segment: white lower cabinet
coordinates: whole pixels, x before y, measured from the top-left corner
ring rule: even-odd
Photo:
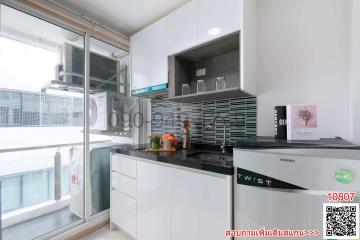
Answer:
[[[115,190],[111,190],[111,212],[110,210],[111,216],[111,222],[118,226],[118,227],[129,235],[134,238],[136,238],[136,200],[125,195]]]
[[[130,159],[136,163],[136,179],[127,179],[126,177],[129,173],[125,171],[123,176],[119,176],[117,172],[113,173],[112,177],[111,206],[111,222],[137,240],[197,240],[201,239],[212,240],[225,239],[225,230],[232,228],[232,177],[224,175],[169,165],[160,164],[140,159]],[[134,196],[133,186],[136,182],[136,196]],[[129,183],[129,188],[123,185]]]
[[[231,228],[231,195],[226,191],[231,189],[225,176],[212,176],[184,170],[175,169],[172,173],[171,210],[170,214],[171,228],[171,240],[196,240],[201,239],[212,240],[229,239],[225,237],[225,231]]]
[[[224,232],[231,227],[232,212],[231,183],[232,185],[231,177],[219,174],[205,173],[188,169],[180,169],[173,167],[166,167],[161,165],[139,161],[137,165],[137,200],[138,240],[197,240],[201,239],[212,240],[227,239]]]
[[[111,164],[112,172],[115,172],[131,178],[136,179],[136,159],[133,158],[128,156],[117,154],[113,154],[111,158]]]
[[[110,216],[111,224],[115,225],[132,238],[136,240],[137,230],[137,208],[136,204],[137,202],[136,198],[137,186],[136,179],[137,163],[137,159],[124,155],[116,154],[112,154],[111,161],[111,189],[110,212]]]
[[[112,172],[111,178],[112,180],[112,189],[117,191],[132,198],[136,199],[136,180],[122,175],[115,172]]]
[[[169,219],[170,213],[170,176],[170,168],[156,164],[138,161],[137,170],[138,175],[137,182],[137,209],[138,229],[137,240],[170,240],[170,223]]]

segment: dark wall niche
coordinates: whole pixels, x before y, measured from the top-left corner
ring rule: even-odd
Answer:
[[[227,98],[229,91],[227,90],[237,90],[236,96],[240,96],[240,43],[239,31],[237,32],[216,40],[175,55],[169,57],[169,98],[178,97],[182,95],[182,84],[190,84],[190,95],[193,95],[197,93],[197,80],[201,79],[205,81],[206,88],[208,93],[216,93],[216,77],[224,77],[226,81],[227,89],[222,96],[219,91],[217,98]],[[206,75],[197,77],[196,74],[196,70],[206,68]]]

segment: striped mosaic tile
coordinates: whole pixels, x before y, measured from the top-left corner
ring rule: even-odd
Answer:
[[[223,124],[220,118],[217,120],[213,129],[206,129],[207,125],[212,121],[215,116],[220,116],[225,119],[226,133],[226,140],[228,144],[235,144],[238,138],[245,137],[256,136],[256,116],[257,110],[256,101],[256,97],[246,97],[231,99],[212,101],[207,101],[188,104],[186,103],[176,103],[169,101],[163,95],[151,100],[151,133],[174,133],[177,138],[182,139],[182,130],[183,120],[189,119],[191,124],[191,141],[197,143],[220,144],[223,138]]]

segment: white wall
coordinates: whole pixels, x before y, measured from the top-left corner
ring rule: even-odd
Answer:
[[[258,90],[258,136],[273,136],[273,110],[275,105],[316,103],[319,107],[319,127],[320,137],[329,137],[340,136],[349,140],[350,136],[349,124],[350,120],[349,98],[350,88],[351,9],[351,0],[258,0],[257,8],[258,66],[259,75]]]
[[[352,128],[350,129],[350,133],[354,142],[360,145],[360,0],[353,0],[353,4],[352,8],[353,12],[352,17],[353,18],[352,25],[352,73],[351,77],[352,79],[352,83],[351,87],[352,93],[351,97],[352,97],[351,107],[353,123],[352,121]]]

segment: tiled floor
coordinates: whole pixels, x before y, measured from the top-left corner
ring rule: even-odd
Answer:
[[[130,238],[129,238],[121,232],[119,231],[111,231],[110,232],[109,227],[107,227],[100,230],[88,237],[82,240],[130,240]]]

